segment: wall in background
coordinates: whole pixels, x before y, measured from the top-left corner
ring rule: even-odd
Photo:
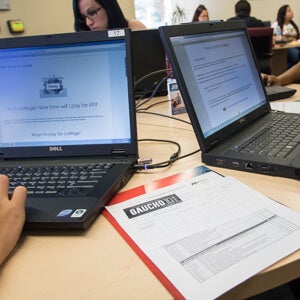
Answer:
[[[12,19],[20,19],[23,21],[25,28],[25,32],[21,35],[32,35],[56,33],[69,32],[73,31],[73,23],[72,0],[51,0],[47,1],[43,0],[10,0],[10,5],[11,9],[7,11],[0,10],[0,24],[1,28],[0,33],[0,37],[7,37],[16,36],[16,34],[11,35],[5,21]],[[133,0],[118,0],[119,3],[126,17],[130,19],[134,17],[134,4]]]
[[[211,20],[218,20],[222,19],[225,20],[233,16],[234,16],[234,7],[237,1],[237,0],[196,0],[172,0],[173,6],[178,5],[184,8],[186,13],[186,17],[185,22],[190,22],[196,8],[199,4],[204,4],[208,10]],[[289,1],[281,0],[247,0],[250,2],[252,9],[251,15],[252,15],[262,20],[270,20],[271,22],[275,21],[278,9],[283,5],[288,4],[290,5],[294,13],[294,20],[300,28],[300,0],[287,0]]]
[[[10,0],[11,11],[0,11],[0,27],[1,25],[0,37],[10,37],[15,35],[10,34],[5,21],[11,19],[22,19],[25,26],[25,32],[21,35],[31,35],[69,32],[73,31],[72,0],[52,0],[48,1],[42,0]],[[184,8],[186,12],[186,17],[184,22],[190,22],[195,9],[200,3],[206,5],[209,11],[211,19],[226,19],[234,15],[234,6],[237,0],[171,0],[173,5],[178,5]],[[300,0],[291,0],[287,1],[281,0],[249,0],[252,7],[252,15],[264,20],[269,20],[274,21],[279,7],[287,3],[291,6],[294,12],[294,19],[300,28]],[[130,19],[135,17],[134,6],[134,0],[118,0],[119,3],[126,17]]]

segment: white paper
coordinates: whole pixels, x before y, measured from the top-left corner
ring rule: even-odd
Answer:
[[[300,248],[300,214],[262,195],[231,177],[222,177],[213,172],[209,172],[179,183],[132,199],[106,208],[126,232],[173,284],[186,299],[214,299],[222,294],[275,262]]]
[[[0,9],[3,10],[10,10],[10,0],[0,0]]]
[[[270,103],[272,111],[273,110],[282,111],[288,113],[300,113],[300,102],[298,101],[295,101],[291,102],[272,102]]]

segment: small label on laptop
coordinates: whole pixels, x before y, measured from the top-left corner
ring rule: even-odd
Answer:
[[[119,29],[115,30],[109,30],[108,33],[108,37],[114,37],[125,36],[125,32],[124,29]]]
[[[57,217],[63,217],[67,216],[71,214],[73,210],[71,209],[68,209],[60,211],[57,215]]]
[[[171,111],[172,115],[174,115],[184,113],[186,112],[185,104],[184,104],[180,90],[179,90],[177,82],[175,78],[168,78],[167,82],[168,96],[170,103],[171,107]]]
[[[71,218],[79,218],[83,216],[87,210],[85,209],[78,209],[74,211],[74,212],[71,216]]]

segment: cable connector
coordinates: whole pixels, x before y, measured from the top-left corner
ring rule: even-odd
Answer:
[[[141,159],[137,159],[137,163],[140,165],[142,165],[151,164],[152,162],[152,158],[139,158]]]

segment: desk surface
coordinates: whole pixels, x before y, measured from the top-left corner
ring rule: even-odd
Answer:
[[[292,41],[288,43],[282,44],[275,44],[273,48],[273,50],[287,49],[290,48],[300,47],[300,39],[298,40]]]
[[[171,295],[168,292],[101,214],[88,231],[83,232],[57,231],[24,231],[15,250],[6,262],[0,269],[0,299],[4,300],[9,299],[90,299],[170,299]],[[274,287],[298,277],[300,273],[300,249],[222,296],[223,299],[237,299],[246,297]],[[232,175],[253,188],[282,203],[300,211],[299,197],[300,193],[300,183],[296,180],[255,174],[218,168],[211,168],[224,175]],[[190,125],[162,117],[139,113],[137,117],[139,138],[166,138],[178,141],[182,146],[182,154],[187,154],[199,148]],[[146,171],[136,174],[123,190],[131,188],[196,166],[201,164],[200,152],[192,156],[178,161],[170,168]],[[166,145],[151,143],[141,143],[140,148],[140,157],[153,157],[154,163],[167,159],[172,151],[172,145]],[[168,103],[157,105],[152,111],[164,113],[169,113]],[[181,114],[179,118],[188,120],[187,114]],[[299,92],[291,99],[300,99]]]
[[[300,47],[300,40],[296,40],[286,44],[277,44],[272,48],[273,52],[271,68],[271,73],[277,76],[281,74],[287,70],[287,50],[290,48]]]

